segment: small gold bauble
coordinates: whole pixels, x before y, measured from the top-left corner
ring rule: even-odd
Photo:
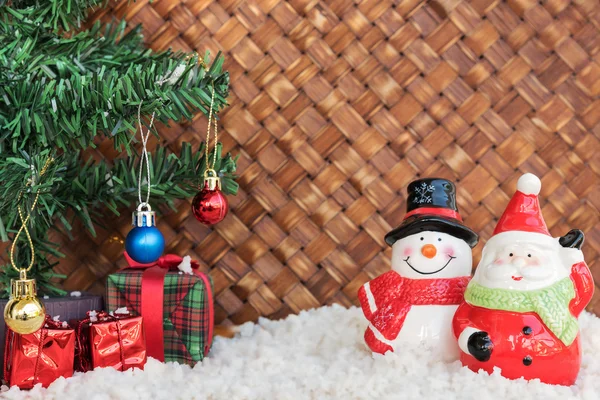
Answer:
[[[35,280],[31,279],[21,279],[17,280],[11,280],[11,295],[9,300],[4,309],[4,317],[6,324],[10,329],[19,334],[29,334],[35,332],[41,328],[46,318],[44,305],[36,295],[35,284]]]

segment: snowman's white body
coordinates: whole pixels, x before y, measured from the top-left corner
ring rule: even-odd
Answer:
[[[439,355],[439,359],[447,361],[457,360],[459,357],[459,348],[452,332],[452,320],[458,305],[424,305],[422,306],[412,306],[406,317],[402,328],[397,338],[391,344],[395,352],[403,348],[421,347],[425,349],[433,349],[434,353]]]
[[[397,272],[403,277],[413,279],[429,279],[452,278],[470,276],[472,268],[472,251],[468,244],[461,239],[439,232],[426,231],[397,240],[392,247],[392,269]],[[395,340],[391,341],[386,340],[375,332],[376,336],[392,346],[395,352],[401,352],[403,348],[412,348],[419,347],[432,350],[438,358],[447,361],[457,360],[460,354],[458,345],[452,331],[452,320],[458,305],[413,305],[407,314],[401,330]],[[432,245],[437,249],[434,257],[428,257],[423,254],[422,250],[425,245]]]

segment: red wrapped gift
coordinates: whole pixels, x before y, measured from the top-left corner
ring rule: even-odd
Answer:
[[[105,312],[88,312],[88,318],[77,322],[77,351],[76,368],[84,373],[97,367],[112,367],[118,370],[122,371],[132,368],[143,368],[146,362],[146,345],[142,321],[142,317],[131,317],[127,315],[118,314],[112,315]]]
[[[29,389],[40,382],[43,387],[48,387],[52,382],[61,376],[66,378],[73,376],[73,366],[76,340],[74,330],[64,323],[53,320],[47,315],[45,326],[33,334],[20,335],[7,328],[6,334],[4,368],[4,378],[10,386],[15,385],[22,389]]]

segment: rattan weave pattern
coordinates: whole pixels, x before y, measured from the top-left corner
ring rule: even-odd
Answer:
[[[233,207],[227,219],[212,230],[200,225],[191,214],[189,202],[180,202],[177,212],[161,216],[159,225],[169,244],[169,251],[196,256],[215,281],[217,323],[237,324],[263,316],[277,318],[326,303],[355,304],[358,286],[389,268],[390,251],[382,237],[403,219],[406,185],[417,176],[441,176],[457,181],[459,208],[467,224],[487,240],[523,172],[532,172],[543,178],[541,200],[546,221],[555,237],[577,227],[586,231],[585,256],[600,283],[600,4],[593,0],[504,1],[328,0],[221,0],[139,0],[96,11],[92,19],[126,18],[132,25],[142,23],[149,47],[158,50],[170,47],[187,51],[224,51],[232,83],[230,107],[221,113],[221,136],[227,150],[239,155],[240,194],[229,199]],[[106,275],[123,265],[122,240],[129,228],[129,216],[113,220],[94,238],[80,230],[72,242],[55,233],[55,239],[65,241],[67,257],[57,269],[68,274],[66,288],[102,291]],[[201,142],[207,120],[199,116],[193,123],[159,128],[164,144],[177,151],[182,141]],[[111,143],[100,143],[95,157],[114,157]],[[600,313],[600,296],[596,296],[589,308]],[[478,260],[482,243],[474,251]]]

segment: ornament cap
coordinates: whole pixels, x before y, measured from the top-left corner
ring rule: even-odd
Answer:
[[[147,203],[143,202],[138,206],[137,210],[132,213],[132,225],[135,227],[152,227],[156,225],[155,219],[156,213],[152,211],[151,206]],[[146,210],[143,209],[146,208]]]
[[[204,188],[206,188],[209,190],[221,190],[221,182],[219,177],[214,169],[207,169],[204,174]]]
[[[31,297],[35,296],[37,292],[36,285],[36,281],[33,279],[20,279],[18,280],[11,280],[11,298]]]

